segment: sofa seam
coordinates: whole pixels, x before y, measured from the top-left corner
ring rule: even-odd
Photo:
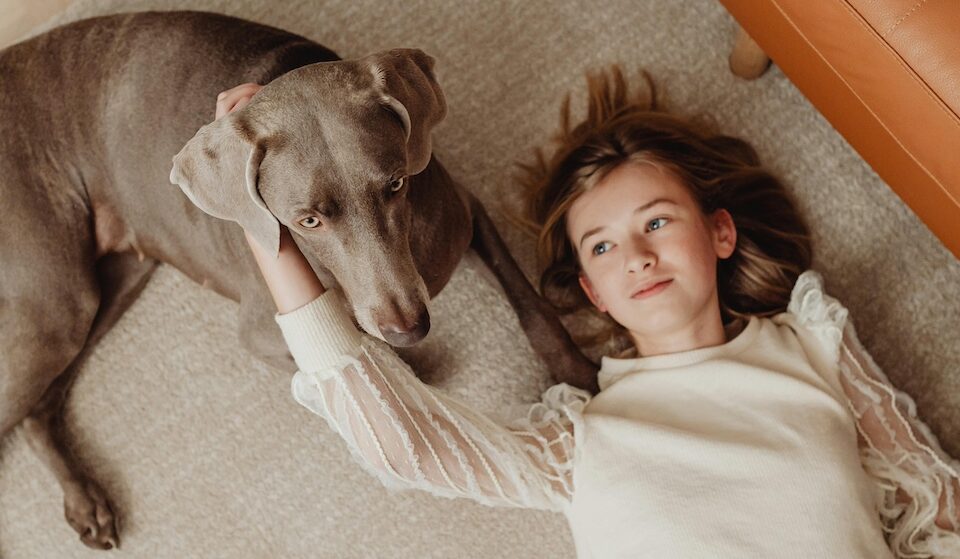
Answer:
[[[939,96],[935,94],[927,81],[921,78],[911,65],[906,63],[904,59],[876,29],[865,22],[865,18],[845,0],[840,0],[846,10],[853,15],[856,22],[882,43],[887,51],[917,84],[923,86],[923,91],[948,118],[960,127],[960,119]],[[828,63],[835,73],[849,86],[846,80],[819,51],[815,49],[824,61]],[[808,39],[807,43],[813,46]]]
[[[907,13],[902,16],[885,32],[881,36],[885,38],[888,35],[901,23],[913,14],[916,10],[927,2],[927,0],[919,0]]]
[[[937,185],[940,189],[955,205],[960,206],[960,201],[947,189],[945,184],[925,165],[918,158],[892,131],[887,124],[871,107],[850,84],[847,80],[799,28],[783,9],[779,3],[775,0],[772,3],[788,23],[842,82],[861,104],[900,147]],[[931,93],[926,83],[918,79],[913,70],[903,62],[900,57],[896,56],[898,62],[909,70],[909,74],[914,80],[923,85],[927,95],[936,101],[940,110],[945,114],[960,127],[960,119],[945,108],[943,101]],[[860,14],[851,8],[847,2],[843,2],[848,11],[852,11],[858,23],[871,31],[874,37],[879,35],[862,21]],[[889,51],[893,48],[883,39],[883,43]]]

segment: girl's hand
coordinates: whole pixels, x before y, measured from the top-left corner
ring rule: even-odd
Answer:
[[[222,92],[218,95],[216,105],[215,120],[223,116],[241,108],[249,102],[250,100],[263,86],[255,83],[244,83]]]

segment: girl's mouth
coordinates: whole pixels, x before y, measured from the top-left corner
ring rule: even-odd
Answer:
[[[636,299],[640,299],[650,297],[659,293],[666,289],[672,282],[672,278],[671,280],[666,280],[655,285],[647,289],[634,294],[631,298]]]

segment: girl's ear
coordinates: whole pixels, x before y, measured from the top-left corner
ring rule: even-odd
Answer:
[[[579,278],[579,282],[584,292],[593,305],[601,312],[606,313],[607,310],[598,295],[595,291],[588,277],[582,272],[580,272],[578,278]]]
[[[718,209],[713,214],[712,218],[714,237],[714,247],[718,257],[721,259],[729,258],[733,253],[736,247],[737,233],[736,227],[732,215],[725,209]]]

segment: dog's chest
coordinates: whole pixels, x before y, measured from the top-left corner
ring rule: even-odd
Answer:
[[[96,259],[110,252],[123,252],[134,249],[140,256],[142,261],[144,254],[137,242],[135,235],[125,224],[118,213],[109,203],[99,202],[92,202],[92,211],[96,244]]]

